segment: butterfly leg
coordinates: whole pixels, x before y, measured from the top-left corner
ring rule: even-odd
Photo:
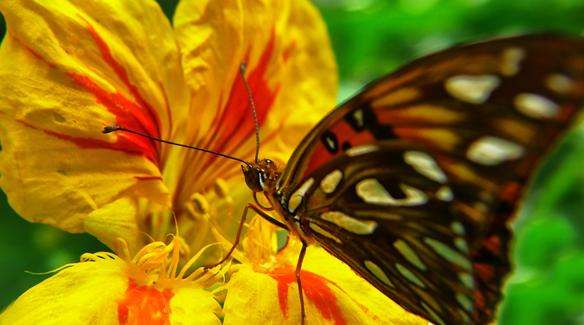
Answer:
[[[227,253],[219,262],[208,265],[204,267],[206,271],[207,270],[215,267],[225,262],[233,253],[238,245],[240,241],[241,236],[243,227],[245,223],[249,209],[251,209],[267,221],[281,228],[288,230],[288,227],[283,223],[275,219],[265,212],[259,207],[252,203],[248,203],[248,205],[244,208],[238,228],[237,234],[233,244],[229,251]]]
[[[301,310],[301,323],[304,324],[305,318],[305,310],[303,292],[301,280],[301,274],[303,259],[304,259],[307,247],[307,243],[304,239],[300,238],[302,245],[297,262],[295,273],[296,279],[298,286],[299,295]]]

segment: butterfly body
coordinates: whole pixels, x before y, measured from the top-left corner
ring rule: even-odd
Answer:
[[[275,210],[285,220],[286,228],[306,242],[315,241],[403,307],[438,324],[485,323],[491,320],[500,297],[503,278],[511,270],[508,256],[511,234],[507,226],[516,211],[524,188],[541,159],[571,123],[584,102],[584,43],[582,39],[540,35],[515,37],[452,48],[420,59],[366,87],[362,92],[327,115],[302,141],[283,170],[279,170],[274,163],[266,159],[243,166],[246,183],[255,193],[263,192]]]

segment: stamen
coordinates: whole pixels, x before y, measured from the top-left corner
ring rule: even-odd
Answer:
[[[209,204],[205,197],[201,194],[199,193],[195,193],[190,197],[190,201],[192,204],[193,210],[196,214],[203,215],[208,213],[209,211]]]
[[[131,256],[130,254],[129,247],[127,241],[122,238],[117,238],[114,242],[115,247],[114,251],[118,253],[118,257],[119,256],[124,260],[129,261]]]
[[[229,191],[227,183],[224,179],[220,178],[219,178],[215,181],[214,186],[214,191],[216,195],[220,198],[230,198],[229,193]]]

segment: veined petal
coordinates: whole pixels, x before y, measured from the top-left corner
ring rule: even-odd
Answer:
[[[303,287],[306,312],[306,324],[428,324],[425,320],[407,312],[353,272],[350,268],[319,248],[309,247],[302,273]],[[276,324],[300,324],[300,305],[294,269],[296,264],[281,266],[268,272],[259,271],[244,263],[229,281],[227,296],[224,304],[225,324],[234,324],[257,323],[270,319]]]
[[[168,192],[161,181],[161,173],[167,152],[166,148],[143,138],[124,133],[103,135],[101,131],[105,125],[117,124],[153,135],[165,137],[178,136],[173,124],[184,123],[188,95],[182,75],[179,53],[170,25],[154,1],[53,1],[43,2],[16,0],[0,2],[0,8],[7,21],[8,33],[0,48],[0,139],[2,146],[0,161],[1,185],[13,207],[25,219],[49,223],[69,231],[84,231],[83,218],[122,196],[132,198],[145,197],[164,205],[169,205]]]
[[[323,248],[312,247],[308,249],[303,268],[305,270],[321,276],[325,278],[336,287],[343,292],[341,299],[353,303],[356,309],[355,312],[350,314],[348,323],[360,324],[369,322],[373,324],[429,324],[426,320],[406,311],[400,306],[375,288],[375,287],[359,276],[345,264],[328,253]]]
[[[211,293],[200,288],[194,287],[181,287],[176,290],[174,296],[171,301],[171,314],[170,319],[172,324],[192,324],[194,323],[203,325],[210,324],[221,324],[221,323],[217,315],[221,315],[221,310],[220,306]]]
[[[245,257],[242,264],[236,268],[228,284],[224,306],[225,324],[257,323],[263,319],[270,319],[277,324],[300,324],[300,305],[295,272],[300,246],[299,239],[290,238],[285,248],[276,254],[276,248],[274,226],[257,217],[251,221],[242,246]],[[309,246],[302,266],[301,275],[307,319],[307,324],[428,324],[426,321],[406,311],[359,276],[345,264],[328,253],[322,247]]]
[[[177,38],[182,50],[185,75],[192,93],[190,112],[194,126],[189,135],[190,142],[198,146],[212,149],[246,159],[252,159],[255,151],[254,120],[248,101],[246,90],[239,72],[241,63],[247,63],[246,76],[255,99],[258,121],[261,126],[262,156],[283,160],[287,158],[300,139],[334,104],[337,86],[336,67],[324,24],[315,8],[307,1],[234,1],[230,2],[185,0],[181,2],[174,17]],[[188,197],[193,190],[206,187],[219,176],[227,179],[240,173],[238,166],[232,162],[206,154],[190,152],[185,159],[198,168],[185,168],[181,193]]]
[[[124,240],[129,251],[126,253],[131,254],[135,253],[143,246],[146,235],[139,229],[137,220],[139,213],[135,203],[125,197],[105,205],[101,208],[93,211],[84,219],[84,229],[109,247],[113,250],[119,253],[123,252],[122,247],[118,247],[120,238]]]

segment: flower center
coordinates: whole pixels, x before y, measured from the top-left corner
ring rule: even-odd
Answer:
[[[144,324],[155,325],[170,324],[169,315],[170,317],[170,300],[173,295],[173,291],[166,289],[161,291],[155,288],[148,286],[140,286],[131,279],[124,299],[118,303],[118,319],[120,324]]]

